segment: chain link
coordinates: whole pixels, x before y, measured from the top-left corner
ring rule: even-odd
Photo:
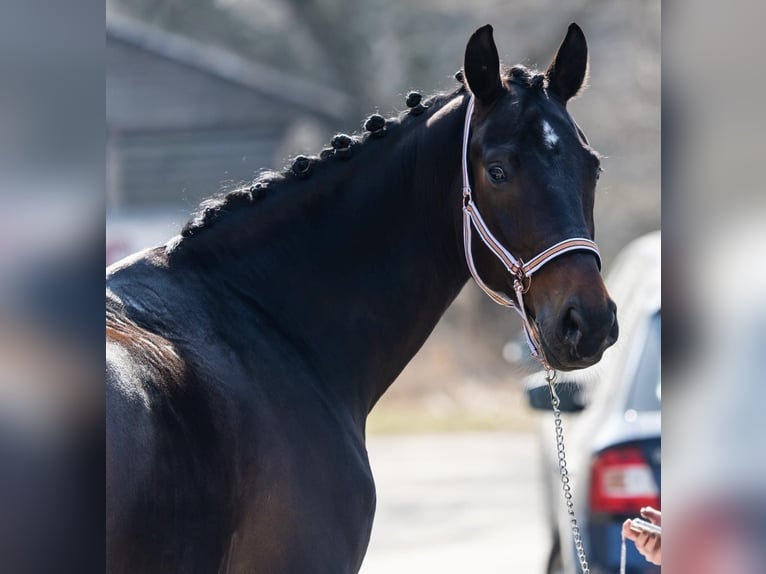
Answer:
[[[557,372],[551,368],[546,368],[545,378],[549,388],[554,419],[558,461],[563,494],[578,559],[583,574],[590,574],[590,572],[578,523],[575,515],[565,451],[560,405],[560,401],[555,391],[554,386]]]

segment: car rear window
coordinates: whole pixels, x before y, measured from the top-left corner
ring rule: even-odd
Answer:
[[[627,408],[640,412],[661,410],[661,315],[658,311],[651,319],[630,393]]]

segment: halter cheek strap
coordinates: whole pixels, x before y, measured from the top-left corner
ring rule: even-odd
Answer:
[[[522,318],[526,339],[532,354],[546,369],[550,368],[543,353],[540,334],[536,326],[530,319],[526,312],[523,296],[528,289],[532,275],[549,262],[560,256],[573,251],[589,251],[595,255],[600,270],[602,264],[596,243],[587,238],[573,238],[562,241],[542,251],[526,263],[512,255],[493,235],[481,216],[473,200],[468,173],[468,147],[471,121],[474,108],[474,98],[471,94],[466,112],[463,137],[462,156],[463,208],[463,235],[465,256],[470,273],[479,287],[496,303],[506,307],[514,308]],[[472,248],[472,228],[476,230],[478,236],[494,256],[499,259],[506,269],[514,278],[515,302],[505,294],[493,290],[486,285],[480,277],[473,261]]]

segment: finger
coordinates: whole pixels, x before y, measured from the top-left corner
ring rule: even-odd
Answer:
[[[630,519],[627,519],[623,522],[622,527],[622,533],[625,537],[630,530],[631,523],[632,523]]]
[[[661,537],[653,534],[653,547],[646,555],[647,560],[652,563],[656,565],[661,565]]]
[[[639,533],[631,529],[632,521],[628,519],[624,521],[622,528],[622,534],[625,538],[635,542],[639,535]]]
[[[647,533],[641,533],[635,543],[636,546],[644,556],[648,551],[650,540],[651,535]]]

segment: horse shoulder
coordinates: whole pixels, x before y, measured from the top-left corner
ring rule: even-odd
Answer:
[[[110,564],[119,571],[195,571],[208,564],[207,571],[214,571],[226,543],[230,520],[231,458],[225,442],[219,433],[215,413],[205,386],[200,384],[173,342],[134,323],[113,301],[107,313],[107,367],[106,376],[107,438],[107,562],[113,556],[120,564]],[[191,544],[199,552],[191,564],[188,550]],[[163,566],[150,561],[161,558]],[[122,564],[126,556],[131,557],[129,563]]]

